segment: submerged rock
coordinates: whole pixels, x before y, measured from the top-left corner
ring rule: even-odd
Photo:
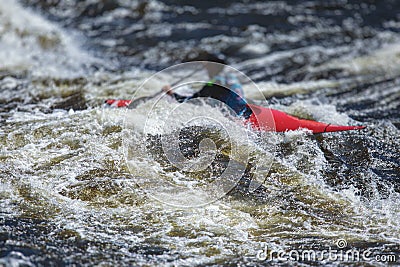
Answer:
[[[58,102],[54,103],[52,106],[53,109],[58,109],[71,110],[69,109],[78,110],[83,110],[88,108],[85,97],[81,91],[77,91],[71,95],[65,98],[64,98]]]

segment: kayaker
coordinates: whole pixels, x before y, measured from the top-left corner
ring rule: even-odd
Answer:
[[[290,130],[307,129],[314,133],[335,132],[339,131],[360,130],[365,128],[365,126],[355,126],[333,125],[332,124],[302,119],[292,116],[281,111],[251,104],[248,104],[244,98],[243,89],[237,78],[233,74],[229,73],[225,75],[221,74],[224,67],[223,61],[215,57],[216,58],[207,58],[207,62],[213,62],[221,64],[208,64],[205,60],[203,64],[208,73],[208,77],[214,77],[211,81],[205,84],[200,91],[189,96],[184,96],[173,92],[171,86],[167,85],[162,88],[164,92],[173,97],[179,102],[183,102],[197,98],[210,98],[215,99],[227,105],[236,115],[241,117],[256,130],[265,131],[285,132]],[[155,98],[159,93],[152,96],[144,97],[134,100],[121,100],[109,99],[104,102],[108,105],[118,107],[125,107],[134,109],[143,102]]]
[[[204,85],[201,90],[197,92],[190,96],[183,96],[173,92],[168,84],[161,89],[169,95],[175,98],[179,102],[183,102],[187,101],[191,99],[202,97],[211,98],[218,100],[224,103],[230,107],[236,114],[236,115],[241,116],[247,119],[252,114],[252,110],[248,106],[243,96],[243,89],[237,78],[232,74],[228,74],[224,75],[219,75],[215,76],[213,80]]]

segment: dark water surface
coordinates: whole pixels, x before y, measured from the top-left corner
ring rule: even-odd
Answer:
[[[285,265],[379,265],[389,261],[400,262],[400,30],[400,1],[151,1],[105,0],[99,1],[13,0],[0,3],[0,266],[71,265],[110,265],[223,266],[280,264]],[[139,131],[128,132],[128,138],[136,146],[125,161],[123,111],[103,108],[101,103],[108,98],[131,98],[142,82],[156,71],[183,61],[206,58],[209,53],[218,55],[256,81],[271,107],[299,116],[331,123],[367,125],[367,130],[311,136],[301,131],[279,134],[269,139],[257,138],[246,146],[258,160],[267,158],[269,143],[274,142],[275,152],[271,169],[259,190],[252,192],[246,189],[251,172],[247,172],[240,184],[226,197],[200,208],[176,209],[149,197],[137,183],[151,178],[193,186],[204,183],[217,170],[207,170],[196,176],[171,168],[158,153],[157,139],[163,134],[157,131],[149,138]],[[256,259],[262,248],[278,251],[338,249],[337,240],[346,240],[347,244],[342,250],[371,251],[370,257],[357,260],[304,260],[289,262],[284,260]],[[151,105],[145,105],[131,117],[135,125],[144,125],[144,113]],[[156,80],[143,89],[145,94],[155,93],[166,81]],[[213,132],[189,130],[186,138],[213,137]],[[256,102],[262,100],[249,85],[244,85],[245,95]],[[224,166],[229,159],[223,150],[215,166]],[[145,146],[154,148],[154,157],[143,157]],[[222,117],[224,124],[230,125],[230,120]],[[208,193],[199,190],[200,199]],[[198,153],[188,147],[187,153]],[[195,111],[187,106],[187,114]]]

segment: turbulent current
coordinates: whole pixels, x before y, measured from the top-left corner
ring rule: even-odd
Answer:
[[[0,0],[0,266],[85,265],[178,266],[339,265],[381,265],[400,262],[400,29],[400,1],[344,1],[227,1],[41,0]],[[123,99],[154,94],[165,84],[172,83],[186,73],[166,73],[143,84],[154,73],[177,63],[206,59],[209,54],[217,55],[253,80],[260,90],[248,83],[244,84],[244,92],[249,101],[274,108],[304,118],[342,125],[367,125],[367,130],[311,135],[305,131],[260,134],[248,129],[216,108],[209,105],[186,103],[168,121],[168,127],[158,128],[164,121],[165,110],[177,104],[172,101],[161,101],[154,111],[154,99],[132,110],[103,107],[104,99]],[[177,146],[186,159],[199,160],[204,146],[212,142],[216,155],[211,165],[194,173],[174,166],[164,152],[168,138],[175,138],[180,142]],[[225,195],[203,205],[211,193],[204,187],[229,166],[229,161],[244,170],[236,185]],[[180,119],[208,113],[229,131],[225,132],[202,120],[192,125],[181,125]],[[178,185],[191,191],[170,191],[164,184]],[[257,168],[257,190],[249,188]],[[182,206],[168,205],[171,198]]]

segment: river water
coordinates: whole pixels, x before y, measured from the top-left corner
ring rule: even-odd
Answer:
[[[225,1],[195,1],[71,0],[0,0],[0,266],[70,265],[198,266],[279,265],[379,265],[389,261],[400,261],[400,22],[398,1]],[[250,131],[250,143],[242,145],[262,167],[269,166],[256,192],[248,188],[248,170],[237,186],[225,196],[209,204],[198,207],[175,207],[152,197],[149,192],[168,195],[161,186],[150,192],[146,186],[157,181],[168,181],[196,189],[194,197],[183,194],[176,196],[183,203],[186,197],[200,202],[208,193],[196,188],[210,180],[214,170],[207,169],[194,176],[167,165],[159,150],[159,138],[164,134],[157,131],[143,139],[143,132],[134,128],[127,131],[125,110],[104,108],[103,103],[106,98],[131,98],[145,80],[157,71],[183,61],[203,58],[210,53],[216,54],[254,80],[266,98],[269,106],[299,116],[330,123],[366,125],[367,129],[357,132],[328,133],[314,136],[302,131],[258,135]],[[354,250],[365,256],[358,258],[293,259],[270,257],[272,252],[292,253],[312,250],[317,253],[329,249],[345,252]],[[186,149],[190,151],[190,139],[213,136],[214,132],[187,127]],[[166,81],[158,79],[144,86],[143,95],[156,93]],[[210,107],[203,106],[197,110],[214,111],[218,118],[235,129],[239,126]],[[260,101],[258,92],[245,84],[245,95],[254,102]],[[131,111],[133,125],[144,124],[140,111]],[[223,152],[215,167],[230,161]],[[141,150],[153,147],[151,157],[144,157]],[[188,103],[183,112],[189,114],[193,108]],[[172,81],[177,78],[166,75],[164,79]],[[242,137],[236,136],[234,141],[240,143]],[[141,110],[150,109],[146,103]]]

